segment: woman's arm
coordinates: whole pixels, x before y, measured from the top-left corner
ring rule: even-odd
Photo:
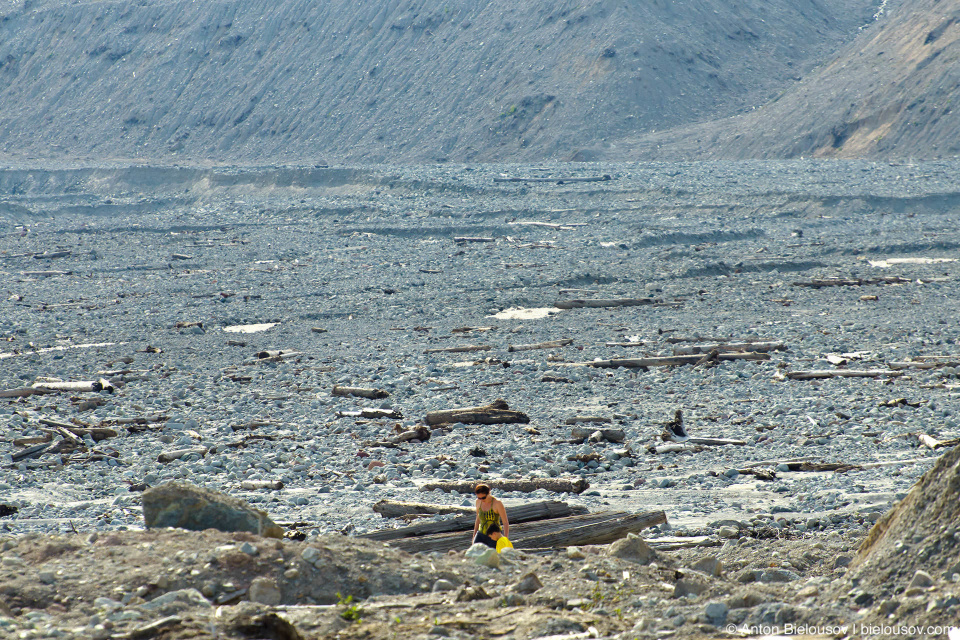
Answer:
[[[476,516],[474,525],[473,530],[472,538],[476,537],[477,532],[479,528],[480,520],[479,505],[476,510]]]
[[[500,515],[503,526],[503,536],[509,538],[509,531],[510,527],[509,522],[504,505],[500,500],[496,506],[497,510]]]

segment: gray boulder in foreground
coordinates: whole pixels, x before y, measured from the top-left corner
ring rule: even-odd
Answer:
[[[264,511],[252,508],[244,501],[225,494],[201,488],[189,483],[176,481],[163,484],[144,491],[142,497],[144,520],[147,528],[174,527],[198,531],[213,529],[230,532],[235,531],[246,531],[266,537],[282,538],[283,530],[271,520]]]

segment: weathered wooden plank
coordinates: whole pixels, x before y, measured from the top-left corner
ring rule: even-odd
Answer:
[[[747,352],[765,352],[783,350],[786,348],[783,342],[769,341],[763,342],[722,342],[675,347],[673,351],[674,355],[690,355],[708,353],[715,349],[722,353]]]
[[[383,390],[368,388],[358,388],[335,385],[332,390],[332,395],[342,397],[351,396],[362,397],[370,399],[380,399],[388,397],[389,393]]]

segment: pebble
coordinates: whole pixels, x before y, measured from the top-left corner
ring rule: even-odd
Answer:
[[[257,577],[251,583],[248,589],[248,596],[251,601],[270,606],[275,606],[280,604],[282,599],[281,591],[275,581],[266,577]]]
[[[432,588],[432,592],[442,592],[455,590],[456,586],[448,580],[444,579],[439,579],[434,582]]]
[[[726,621],[729,609],[728,605],[722,602],[709,602],[704,609],[704,615],[708,622],[718,627],[723,625]]]
[[[579,547],[574,546],[570,546],[566,548],[565,553],[567,558],[573,560],[582,560],[586,558],[586,555],[581,551]]]

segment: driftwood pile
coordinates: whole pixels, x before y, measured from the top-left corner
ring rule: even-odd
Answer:
[[[511,525],[510,539],[515,548],[522,550],[552,549],[578,545],[607,544],[627,535],[666,522],[664,511],[638,513],[616,512],[586,513],[583,507],[572,507],[560,501],[545,501],[518,505],[505,505]],[[417,503],[405,503],[383,500],[374,505],[374,510],[385,517],[419,516],[446,513],[458,514],[454,518],[438,521],[432,521],[399,528],[381,530],[359,536],[367,539],[389,541],[391,545],[412,553],[446,552],[470,547],[476,511],[469,507],[454,507]]]

